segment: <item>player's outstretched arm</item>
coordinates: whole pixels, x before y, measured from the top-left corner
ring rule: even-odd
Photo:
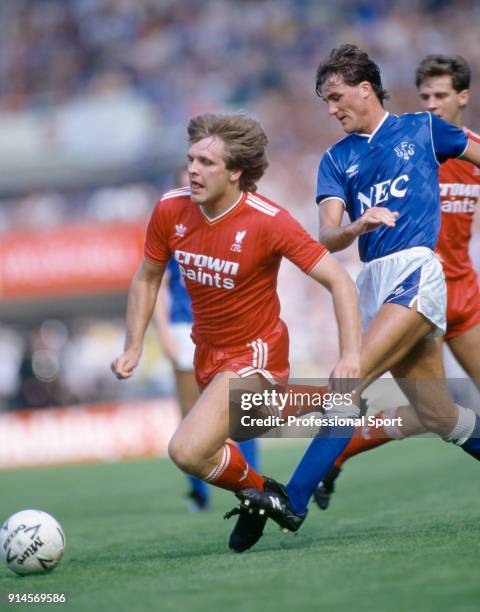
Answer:
[[[360,378],[360,355],[361,339],[360,316],[356,287],[353,281],[341,265],[332,257],[328,255],[321,259],[315,268],[311,271],[310,276],[325,287],[332,294],[334,309],[339,331],[340,359],[333,371],[331,377],[335,379],[340,379]]]
[[[322,202],[319,206],[320,226],[320,231],[319,240],[332,252],[343,250],[352,244],[359,235],[373,231],[383,225],[390,227],[394,227],[398,216],[398,212],[393,212],[386,208],[378,206],[367,209],[361,217],[352,223],[344,225],[341,225],[344,210],[343,202],[335,197]]]
[[[480,144],[472,139],[469,139],[467,147],[465,151],[461,157],[461,159],[468,161],[474,164],[478,167],[480,167]]]
[[[168,275],[164,274],[162,282],[158,294],[155,307],[153,313],[153,320],[156,326],[161,345],[167,358],[174,363],[178,357],[178,347],[171,332],[171,327],[169,323],[167,301],[168,303],[168,291],[167,287],[168,279]]]
[[[126,336],[124,348],[124,352],[112,362],[111,369],[117,378],[122,379],[131,377],[141,357],[145,332],[153,312],[162,278],[166,265],[155,265],[143,260],[133,279],[129,290],[126,323]]]

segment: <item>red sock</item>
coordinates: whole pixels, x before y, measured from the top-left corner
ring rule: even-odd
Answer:
[[[265,478],[259,474],[247,463],[242,454],[236,446],[228,442],[224,444],[222,458],[220,462],[204,480],[212,485],[232,491],[236,491],[246,488],[254,488],[262,491],[264,487]]]
[[[354,434],[352,438],[347,446],[335,462],[335,466],[340,468],[347,459],[358,454],[374,448],[393,440],[381,425],[373,426],[368,425],[361,427],[356,427]],[[384,412],[383,411],[374,416],[380,419],[384,418]]]

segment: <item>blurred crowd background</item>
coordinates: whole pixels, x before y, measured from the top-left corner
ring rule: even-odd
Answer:
[[[171,376],[153,328],[148,333],[144,357],[135,380],[119,383],[109,372],[109,362],[122,349],[126,285],[111,292],[70,285],[71,291],[22,292],[21,296],[5,291],[4,277],[18,261],[17,255],[7,264],[2,245],[14,239],[20,247],[51,231],[65,232],[70,226],[104,228],[107,237],[113,224],[145,223],[159,194],[174,186],[174,177],[186,154],[185,129],[189,117],[207,111],[244,110],[261,120],[269,138],[270,167],[258,190],[290,209],[315,236],[317,219],[314,197],[316,167],[323,150],[343,134],[314,92],[315,69],[332,47],[347,42],[356,43],[369,52],[381,67],[385,86],[392,92],[386,107],[393,112],[418,111],[413,70],[427,53],[462,54],[473,70],[472,102],[467,117],[470,128],[480,130],[480,37],[480,4],[474,0],[402,0],[10,0],[0,4],[0,270],[0,410],[148,397],[172,392]],[[336,357],[336,334],[329,300],[322,290],[287,263],[282,272],[280,286],[284,317],[291,329],[293,375],[326,376]],[[352,249],[339,255],[353,275],[358,271],[357,253]],[[65,250],[74,265],[78,244],[71,240]],[[475,238],[471,254],[479,264],[480,246]]]

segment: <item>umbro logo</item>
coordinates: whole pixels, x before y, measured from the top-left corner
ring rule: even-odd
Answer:
[[[176,226],[175,224],[175,235],[181,237],[183,237],[185,234],[187,229],[185,225],[181,224],[177,224]]]
[[[354,164],[347,168],[346,173],[349,177],[351,177],[355,176],[358,172],[359,165],[358,164]]]

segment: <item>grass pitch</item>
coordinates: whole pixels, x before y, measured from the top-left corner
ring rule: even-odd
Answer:
[[[350,461],[340,479],[330,509],[324,513],[311,506],[309,518],[298,534],[282,534],[272,522],[254,550],[239,556],[228,551],[226,543],[235,518],[224,522],[221,515],[235,505],[230,493],[215,490],[212,512],[188,514],[184,479],[167,459],[123,463],[25,470],[0,473],[0,522],[16,511],[30,507],[42,509],[54,515],[66,529],[67,549],[61,565],[50,575],[19,578],[4,567],[0,567],[1,608],[10,609],[51,608],[47,605],[5,605],[5,592],[67,593],[68,603],[55,605],[56,610],[94,611],[251,611],[280,612],[320,610],[349,611],[477,611],[480,606],[479,548],[480,544],[480,466],[460,450],[432,438],[392,443]],[[280,444],[265,448],[262,457],[263,471],[285,481],[308,441],[299,441],[295,446]]]

